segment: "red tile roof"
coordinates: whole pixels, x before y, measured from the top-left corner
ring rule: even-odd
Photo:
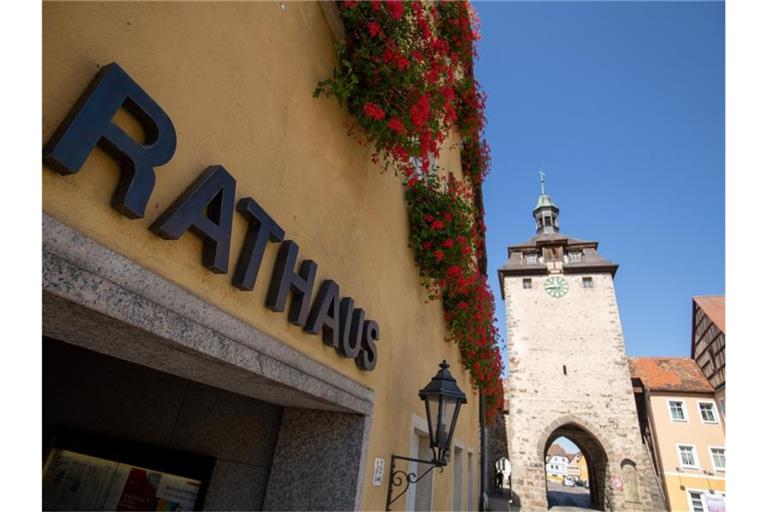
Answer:
[[[562,448],[559,444],[553,443],[547,452],[547,455],[552,456],[567,456],[566,452],[563,447]]]
[[[644,386],[650,390],[659,391],[679,391],[712,393],[714,390],[694,360],[690,358],[680,357],[638,357],[629,359],[631,378],[638,378],[642,381]]]
[[[693,297],[694,301],[720,330],[725,334],[725,297],[721,295],[722,296],[699,296]]]

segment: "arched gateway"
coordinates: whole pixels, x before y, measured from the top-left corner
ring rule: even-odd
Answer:
[[[572,416],[563,416],[548,426],[540,437],[537,446],[542,458],[546,455],[552,443],[560,437],[565,437],[575,444],[587,461],[589,473],[588,484],[591,500],[591,508],[598,510],[606,510],[606,493],[610,488],[610,481],[608,467],[608,461],[615,458],[609,444],[605,439],[601,440],[595,435],[591,433],[589,428],[584,426],[585,421],[574,420]]]
[[[509,376],[505,384],[505,398],[509,414],[504,418],[511,473],[511,496],[524,512],[548,509],[544,456],[549,446],[559,435],[571,439],[582,451],[588,462],[592,507],[599,510],[664,510],[665,504],[654,478],[650,458],[640,434],[613,282],[618,266],[597,254],[597,242],[574,239],[559,233],[559,210],[550,196],[542,191],[534,212],[537,234],[528,241],[508,248],[508,261],[499,271],[506,312]]]

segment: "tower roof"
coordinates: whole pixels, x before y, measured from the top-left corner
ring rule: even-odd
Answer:
[[[533,216],[536,220],[537,229],[536,233],[557,233],[559,230],[559,220],[558,222],[559,209],[550,196],[544,191],[544,172],[540,171],[541,192],[538,198],[536,206],[533,211]]]
[[[548,194],[542,193],[539,197],[536,205],[535,210],[543,207],[547,207],[558,208],[552,199]]]
[[[535,236],[524,242],[508,247],[508,260],[498,270],[502,294],[504,300],[504,276],[519,276],[544,275],[554,270],[558,272],[583,274],[609,272],[613,278],[619,266],[604,258],[597,252],[598,242],[573,238],[559,232],[559,209],[552,199],[544,190],[544,173],[540,171],[541,191],[533,213],[537,227]]]

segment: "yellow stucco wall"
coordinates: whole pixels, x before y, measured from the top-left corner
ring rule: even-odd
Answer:
[[[711,491],[719,493],[725,493],[725,479],[720,479],[675,475],[667,475],[665,478],[666,487],[669,497],[671,512],[687,512],[691,510],[688,494],[688,490],[703,491],[707,493]]]
[[[109,207],[119,174],[117,166],[102,150],[94,150],[78,174],[65,177],[43,167],[43,211],[309,356],[376,391],[364,490],[364,508],[383,509],[387,485],[371,486],[374,456],[388,460],[391,453],[409,455],[411,415],[425,416],[417,392],[436,371],[438,362],[445,358],[470,402],[461,415],[456,435],[479,463],[478,402],[467,373],[461,367],[457,346],[444,341],[446,333],[439,302],[427,303],[407,240],[407,217],[399,180],[370,163],[368,151],[347,135],[345,124],[353,120],[335,100],[311,98],[316,82],[331,75],[335,58],[332,35],[317,2],[287,2],[284,12],[278,3],[104,3],[44,2],[43,12],[43,143],[48,139],[102,65],[117,61],[163,108],[174,122],[179,143],[172,161],[156,170],[156,184],[144,219],[130,220]],[[147,228],[209,164],[224,165],[237,181],[236,198],[252,196],[300,246],[299,258],[312,258],[318,265],[314,291],[324,278],[335,279],[344,296],[350,296],[380,325],[379,360],[374,372],[361,372],[351,359],[340,358],[332,348],[288,322],[286,313],[271,313],[263,304],[278,245],[269,243],[254,291],[245,293],[230,286],[231,278],[246,229],[244,218],[235,213],[228,275],[213,274],[201,265],[201,241],[189,232],[177,241],[161,240]],[[452,470],[434,475],[434,509],[451,508]],[[447,144],[440,164],[459,173],[459,155],[454,136]],[[474,467],[474,497],[478,496],[479,466]]]
[[[715,424],[706,424],[702,421],[698,405],[699,401],[714,401],[714,394],[680,393],[652,393],[650,397],[650,407],[655,439],[660,458],[661,470],[672,510],[689,510],[687,489],[725,492],[725,471],[714,469],[709,447],[725,447],[725,439],[722,418]],[[695,446],[699,469],[682,468],[679,460],[677,444],[686,444]],[[668,400],[682,400],[685,406],[687,421],[672,421],[669,410]]]
[[[578,465],[579,465],[579,478],[582,480],[588,480],[589,478],[588,471],[588,467],[586,459],[586,457],[581,456],[583,457],[580,457]]]

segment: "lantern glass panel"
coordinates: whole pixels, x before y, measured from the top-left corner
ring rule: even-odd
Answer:
[[[430,436],[432,441],[435,441],[434,433],[436,430],[436,425],[438,421],[439,407],[439,395],[429,395],[425,399],[428,417],[428,426],[430,430]]]
[[[444,401],[442,414],[439,425],[438,424],[436,438],[437,436],[438,445],[442,448],[448,447],[449,441],[448,437],[450,433],[451,425],[456,407],[457,399],[452,397],[444,397],[443,400]]]

